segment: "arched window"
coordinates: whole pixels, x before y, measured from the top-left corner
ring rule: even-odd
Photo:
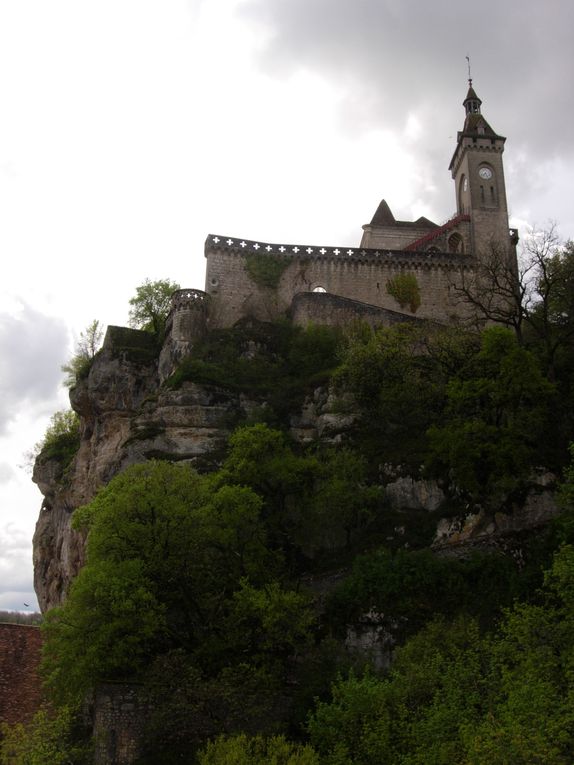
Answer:
[[[464,241],[461,235],[455,232],[448,238],[448,251],[452,253],[460,253],[464,252]]]
[[[312,290],[312,292],[317,293],[326,293],[327,291],[323,286],[319,285],[316,285]]]

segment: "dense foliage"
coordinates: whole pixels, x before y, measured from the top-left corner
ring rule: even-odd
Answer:
[[[90,687],[108,679],[139,682],[152,710],[146,725],[142,763],[321,765],[442,765],[565,764],[573,761],[574,555],[574,462],[566,468],[574,421],[570,278],[572,251],[570,244],[538,262],[533,297],[519,322],[472,332],[410,324],[375,331],[360,323],[343,333],[329,329],[243,321],[232,329],[209,332],[166,384],[176,389],[189,380],[243,393],[262,404],[248,423],[227,423],[233,431],[217,469],[204,475],[183,464],[153,461],[125,469],[74,515],[74,527],[87,534],[87,563],[73,583],[65,605],[48,613],[44,626],[47,643],[43,669],[57,709],[75,708]],[[559,491],[564,514],[543,531],[514,537],[499,551],[451,559],[428,551],[439,516],[513,517],[541,470],[564,476]],[[291,414],[300,408],[307,394],[330,381],[330,416],[348,415],[344,443],[299,445],[288,437]],[[446,497],[439,514],[391,507],[383,486],[406,476],[437,479]],[[395,654],[389,668],[365,651],[357,655],[344,641],[368,617],[386,632]],[[36,722],[49,746],[59,715]],[[65,712],[61,738],[71,747],[74,717]]]
[[[0,764],[5,765],[80,765],[89,761],[91,746],[86,740],[86,731],[76,715],[67,707],[63,706],[56,710],[43,708],[38,711],[28,725],[0,726]]]
[[[574,751],[572,720],[574,636],[574,548],[567,546],[557,552],[536,604],[520,603],[507,613],[493,636],[482,636],[475,621],[461,617],[452,622],[433,620],[399,650],[391,672],[385,678],[371,674],[341,678],[334,684],[331,701],[319,703],[309,720],[310,738],[326,765],[349,763],[360,765],[377,765],[382,762],[403,763],[467,763],[473,765],[502,765],[506,763],[550,763],[560,765],[571,762]]]
[[[230,329],[214,331],[196,345],[192,356],[184,360],[167,383],[168,387],[178,388],[187,380],[220,387],[264,398],[265,404],[260,413],[261,418],[272,424],[287,424],[289,415],[301,405],[305,394],[315,386],[326,382],[339,362],[338,351],[341,333],[329,327],[310,325],[304,330],[284,321],[269,324],[245,319]]]

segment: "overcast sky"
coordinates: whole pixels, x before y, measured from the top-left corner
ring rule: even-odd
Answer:
[[[563,239],[573,238],[574,102],[572,98],[574,5],[570,0],[484,0],[479,4],[461,0],[196,0],[0,0],[0,425],[0,609],[37,605],[32,591],[31,538],[42,498],[22,466],[24,452],[41,438],[51,413],[68,405],[59,366],[70,356],[79,332],[96,317],[105,324],[126,324],[129,299],[143,279],[169,278],[187,287],[204,287],[203,244],[208,232],[273,242],[355,246],[382,197],[386,198],[397,218],[414,219],[423,214],[440,224],[455,212],[455,194],[447,169],[463,119],[469,54],[475,88],[483,103],[483,114],[498,133],[507,136],[505,166],[511,222],[522,230],[556,220]]]

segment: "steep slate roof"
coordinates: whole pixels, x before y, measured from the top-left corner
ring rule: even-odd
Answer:
[[[390,209],[388,203],[383,199],[380,203],[369,225],[377,227],[424,227],[433,228],[438,225],[421,215],[417,221],[402,221],[396,220]]]
[[[484,129],[483,135],[493,137],[499,137],[491,127],[481,113],[471,113],[466,116],[462,134],[479,135],[478,129],[481,125]]]
[[[469,85],[469,89],[466,96],[464,103],[463,101],[463,105],[467,102],[465,101],[473,100],[477,101],[480,103],[482,103],[480,98],[477,95],[472,86],[473,85]]]
[[[384,226],[395,225],[396,221],[387,202],[383,199],[380,203],[374,215],[370,225],[375,226]]]

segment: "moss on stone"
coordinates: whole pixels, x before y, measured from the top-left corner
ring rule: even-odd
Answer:
[[[288,265],[288,261],[284,259],[280,259],[269,255],[261,254],[248,254],[245,260],[245,267],[250,277],[258,286],[276,289],[279,283],[281,276]]]
[[[387,292],[398,302],[401,308],[403,308],[408,305],[410,311],[415,314],[421,303],[420,289],[415,275],[410,272],[405,274],[400,274],[387,281],[386,288]]]

